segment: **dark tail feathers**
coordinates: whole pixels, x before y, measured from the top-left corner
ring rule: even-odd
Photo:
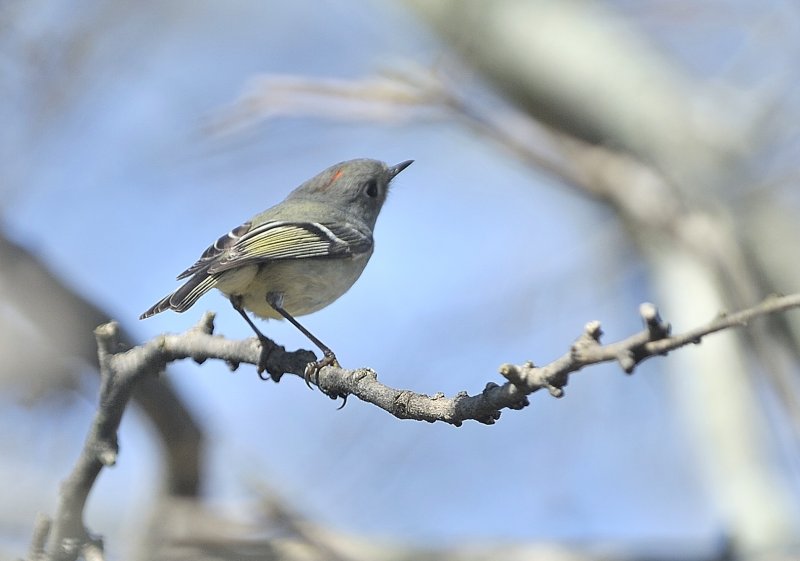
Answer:
[[[166,296],[142,314],[139,319],[145,319],[169,309],[173,310],[179,313],[183,312],[190,308],[200,297],[216,285],[216,277],[208,275],[204,270],[196,274],[174,292]]]

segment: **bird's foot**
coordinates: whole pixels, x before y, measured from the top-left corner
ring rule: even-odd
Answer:
[[[271,354],[276,347],[275,343],[269,339],[263,336],[258,337],[260,343],[261,349],[257,365],[257,373],[262,380],[267,380],[267,376],[263,374],[265,371],[269,373],[269,378],[276,382],[280,382],[281,374],[270,371],[268,367],[268,361]]]
[[[322,359],[317,361],[308,363],[304,373],[304,379],[306,384],[309,388],[313,389],[310,382],[313,376],[315,385],[319,386],[319,373],[322,368],[331,365],[337,367],[341,367],[335,355],[332,351],[328,350],[324,351],[324,355]]]
[[[314,377],[314,382],[319,388],[319,373],[322,368],[329,366],[341,367],[333,352],[327,350],[321,360],[309,363],[306,368],[304,375],[305,381],[309,388],[312,387],[310,383],[312,376]],[[341,394],[320,388],[323,393],[329,398],[334,400],[342,398],[342,403],[337,409],[341,409],[346,405],[348,393]]]

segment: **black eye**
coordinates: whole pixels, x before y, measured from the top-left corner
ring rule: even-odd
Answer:
[[[366,187],[366,193],[368,197],[374,198],[378,196],[378,185],[376,179],[372,179],[367,182]]]

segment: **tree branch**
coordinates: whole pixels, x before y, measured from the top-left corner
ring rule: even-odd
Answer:
[[[109,321],[108,313],[67,286],[44,262],[22,246],[7,237],[0,227],[0,275],[1,299],[13,306],[40,332],[40,339],[48,341],[48,353],[40,352],[41,340],[25,336],[14,342],[17,346],[13,349],[18,356],[36,357],[35,368],[40,374],[38,383],[46,384],[51,388],[61,382],[58,375],[46,374],[64,369],[77,358],[97,367],[97,350],[89,334],[99,324]],[[190,412],[168,378],[145,377],[135,387],[133,398],[153,425],[162,447],[166,463],[166,489],[171,495],[186,496],[198,496],[201,484],[204,438],[203,431]],[[134,346],[134,338],[123,329],[119,329],[118,338],[123,345]],[[22,376],[23,364],[5,368],[5,375]],[[3,325],[0,329],[5,335],[15,325]]]
[[[499,371],[507,380],[502,386],[490,381],[481,393],[473,396],[462,391],[450,399],[439,392],[432,396],[392,388],[379,382],[374,371],[367,368],[351,370],[326,366],[320,373],[319,388],[332,398],[353,395],[402,419],[446,422],[458,427],[468,419],[491,425],[498,420],[502,409],[521,409],[528,404],[528,395],[543,388],[556,397],[561,397],[570,374],[592,364],[617,361],[626,373],[631,373],[639,363],[653,356],[662,355],[686,345],[699,343],[704,336],[729,328],[745,326],[754,318],[800,307],[799,293],[787,296],[774,296],[751,308],[731,314],[721,314],[709,323],[670,337],[670,326],[661,319],[655,305],[644,303],[639,308],[645,326],[642,331],[620,341],[606,345],[600,343],[602,332],[599,321],[588,322],[582,333],[565,354],[546,366],[536,367],[530,362],[521,365],[503,364]],[[261,351],[257,339],[231,340],[213,334],[213,313],[206,313],[197,326],[183,334],[158,336],[141,346],[125,351],[120,350],[118,325],[113,322],[98,327],[95,332],[102,378],[99,406],[79,459],[62,486],[57,514],[50,531],[46,519],[37,522],[30,550],[30,559],[71,560],[89,548],[97,555],[102,555],[102,542],[90,536],[83,523],[83,511],[89,492],[103,467],[115,465],[118,451],[117,434],[124,410],[136,385],[145,377],[158,374],[172,361],[190,358],[201,364],[209,358],[223,360],[234,370],[242,363],[257,364]],[[312,352],[304,350],[290,352],[275,343],[268,351],[267,369],[277,382],[285,372],[303,377],[307,363],[317,359]],[[50,532],[49,552],[42,547]]]

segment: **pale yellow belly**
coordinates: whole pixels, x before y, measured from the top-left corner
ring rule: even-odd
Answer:
[[[327,259],[307,259],[276,261],[265,265],[250,265],[226,272],[218,280],[217,288],[227,295],[241,295],[243,307],[261,318],[283,319],[268,303],[266,299],[268,293],[283,294],[283,308],[295,317],[315,312],[327,306],[344,294],[355,282],[363,271],[370,257],[368,252],[351,258]]]

